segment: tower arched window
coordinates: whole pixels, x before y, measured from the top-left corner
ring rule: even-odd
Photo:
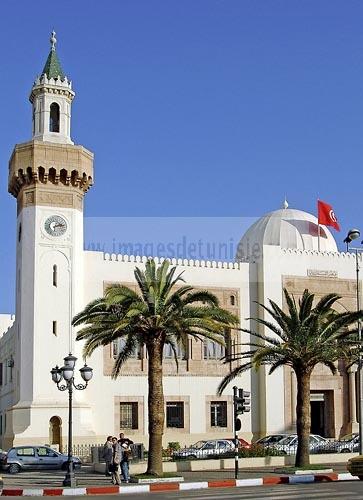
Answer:
[[[32,124],[33,136],[35,133],[35,105],[33,105],[32,116]]]
[[[236,302],[235,300],[235,296],[233,295],[232,295],[230,297],[230,305],[234,306]]]
[[[60,129],[60,109],[58,104],[53,102],[50,106],[50,117],[49,128],[50,132],[55,132],[59,133]]]
[[[57,272],[57,265],[53,265],[53,286],[57,287],[57,277],[58,279]]]

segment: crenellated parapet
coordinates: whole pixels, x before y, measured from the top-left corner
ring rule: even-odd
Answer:
[[[304,250],[289,248],[281,248],[281,252],[286,255],[299,256],[303,255],[310,256],[321,256],[328,257],[332,259],[346,260],[348,261],[355,260],[355,253],[347,252],[318,251],[316,250]],[[360,260],[362,257],[360,254]]]
[[[16,145],[9,162],[8,191],[18,200],[18,214],[24,206],[35,205],[40,205],[70,208],[83,209],[83,196],[93,184],[93,153],[82,146],[67,144],[54,144],[33,140],[29,142]]]
[[[29,98],[30,102],[33,104],[36,97],[44,93],[49,94],[53,94],[59,96],[66,96],[71,102],[76,94],[72,89],[72,82],[68,80],[66,75],[62,80],[61,76],[48,78],[46,74],[42,74],[41,76],[37,77],[31,90]]]
[[[231,270],[241,269],[242,267],[241,263],[237,262],[208,261],[202,260],[168,258],[156,257],[152,257],[133,255],[129,255],[104,253],[103,256],[105,261],[125,262],[136,263],[145,263],[148,259],[153,258],[156,264],[160,264],[166,260],[170,262],[173,265],[188,267],[205,268],[209,268]]]

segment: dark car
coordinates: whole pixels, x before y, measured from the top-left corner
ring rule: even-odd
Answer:
[[[272,446],[276,444],[288,436],[288,434],[284,434],[280,433],[281,434],[276,434],[268,435],[257,440],[254,444],[259,446],[268,447]]]
[[[362,481],[363,481],[363,455],[359,455],[355,457],[348,460],[347,466],[347,470],[349,471],[351,475],[356,476]]]
[[[39,446],[33,445],[27,446],[19,446],[9,449],[6,454],[2,455],[1,460],[2,467],[11,474],[15,474],[23,470],[37,470],[60,469],[66,470],[68,462],[68,456],[54,450],[47,446],[41,445]],[[81,468],[81,460],[77,457],[73,457],[74,468]]]

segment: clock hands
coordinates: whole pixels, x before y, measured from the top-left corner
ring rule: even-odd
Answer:
[[[54,232],[58,229],[56,228],[62,229],[66,228],[66,224],[63,222],[58,222],[54,221],[50,223],[49,226],[52,232]]]
[[[55,215],[51,215],[45,222],[45,229],[46,231],[50,236],[55,237],[61,236],[66,233],[67,229],[67,222],[61,216]]]

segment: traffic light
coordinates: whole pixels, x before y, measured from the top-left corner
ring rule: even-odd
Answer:
[[[237,388],[237,386],[233,386],[233,396],[234,430],[234,440],[235,448],[234,452],[235,460],[235,479],[239,478],[238,477],[238,462],[239,450],[240,446],[238,438],[238,433],[241,429],[242,426],[241,421],[238,417],[244,413],[250,412],[250,392]]]
[[[238,391],[234,398],[235,417],[244,413],[250,412],[250,392],[247,391],[243,389],[238,389]]]

